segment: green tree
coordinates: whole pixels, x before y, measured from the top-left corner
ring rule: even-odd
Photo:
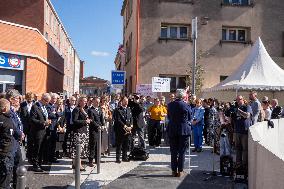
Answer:
[[[197,54],[197,63],[195,69],[195,78],[196,84],[195,86],[196,90],[196,94],[200,93],[203,86],[203,83],[204,79],[203,75],[205,72],[204,68],[199,64],[199,60],[204,56],[204,52],[203,54],[202,51],[199,51]],[[186,72],[186,82],[187,86],[189,86],[191,93],[192,87],[192,62],[189,63],[190,70],[189,68]]]

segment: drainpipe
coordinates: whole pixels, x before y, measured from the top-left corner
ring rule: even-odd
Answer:
[[[137,33],[136,40],[136,76],[135,89],[136,91],[136,86],[138,85],[139,79],[139,56],[140,40],[140,0],[137,0],[137,9],[136,13],[137,11],[136,20],[136,35]]]

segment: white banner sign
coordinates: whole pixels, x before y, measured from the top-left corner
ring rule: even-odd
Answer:
[[[168,78],[152,77],[152,92],[170,92],[170,83],[171,79],[169,78]]]
[[[155,95],[152,91],[152,85],[150,84],[141,84],[137,85],[136,89],[136,93],[137,93],[144,96],[148,96],[155,97]]]

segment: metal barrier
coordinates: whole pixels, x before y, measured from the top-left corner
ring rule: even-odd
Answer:
[[[27,168],[26,170],[25,166],[22,166],[18,167],[16,172],[17,174],[17,182],[16,189],[25,189],[26,187],[26,180]]]
[[[77,141],[76,150],[75,165],[75,189],[80,189],[80,173],[81,161],[80,157],[81,151],[81,142],[79,138]]]
[[[98,137],[97,146],[97,174],[100,174],[100,170],[101,156],[101,128],[99,128],[98,131],[98,135],[97,139]]]

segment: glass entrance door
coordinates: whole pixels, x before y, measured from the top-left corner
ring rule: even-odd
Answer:
[[[11,82],[0,81],[0,93],[7,92],[7,90],[12,89],[16,88],[15,87],[15,83]]]

